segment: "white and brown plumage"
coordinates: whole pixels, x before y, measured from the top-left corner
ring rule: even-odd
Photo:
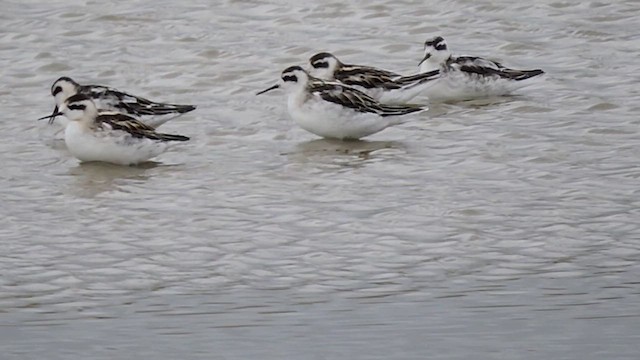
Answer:
[[[55,116],[64,115],[69,121],[65,129],[65,142],[69,151],[77,158],[82,161],[100,161],[123,165],[134,165],[148,160],[166,151],[170,141],[186,141],[190,139],[185,136],[160,133],[156,132],[154,128],[122,113],[100,113],[91,98],[84,94],[75,94],[67,99],[61,106],[58,112],[40,119],[45,119]]]
[[[383,103],[394,104],[400,104],[407,103],[433,84],[435,80],[439,78],[439,70],[432,71],[408,76],[403,76],[393,72],[369,66],[345,64],[331,53],[322,52],[310,57],[309,62],[312,69],[311,75],[326,80],[334,80],[356,88]]]
[[[60,106],[70,97],[76,94],[83,94],[89,97],[100,111],[113,111],[125,114],[136,118],[148,125],[156,128],[168,121],[181,115],[188,112],[193,111],[196,107],[192,105],[182,105],[162,103],[153,101],[112,88],[100,85],[81,85],[69,77],[61,77],[54,82],[51,88],[51,93],[55,100],[56,104],[53,114],[57,112]],[[67,123],[63,118],[62,124],[63,126]],[[51,117],[50,122],[54,121],[55,117]]]
[[[259,94],[281,87],[288,93],[288,111],[293,120],[304,129],[321,137],[340,139],[358,139],[378,132],[390,126],[402,123],[408,119],[397,116],[426,111],[427,107],[412,105],[386,105],[381,103],[357,89],[341,83],[324,81],[311,76],[301,66],[291,66],[282,72],[280,83],[258,93]]]
[[[442,74],[432,87],[426,89],[425,94],[432,100],[464,100],[482,97],[506,95],[517,89],[527,85],[526,80],[544,74],[543,70],[538,69],[530,70],[519,70],[507,68],[498,62],[475,56],[456,56],[452,55],[444,38],[437,36],[424,42],[424,55],[419,64],[419,72],[426,72],[439,70]]]

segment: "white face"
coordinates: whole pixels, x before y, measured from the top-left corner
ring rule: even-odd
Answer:
[[[313,56],[309,59],[309,63],[311,67],[311,74],[315,77],[322,79],[329,80],[333,80],[336,69],[337,70],[339,62],[337,58],[331,54],[327,53],[320,53]]]
[[[302,67],[298,66],[291,66],[283,71],[279,83],[266,89],[259,92],[255,95],[259,95],[276,89],[281,88],[290,93],[297,91],[304,88],[308,84],[309,80],[309,75]]]
[[[306,71],[299,66],[291,66],[283,71],[281,78],[280,86],[287,91],[295,90],[300,88],[306,86],[309,80],[309,76]]]
[[[51,92],[54,97],[57,106],[60,107],[64,104],[65,100],[77,93],[78,84],[72,80],[64,77],[59,79],[52,85]]]
[[[445,40],[439,36],[432,39],[426,40],[424,47],[424,56],[420,64],[420,71],[424,72],[438,69],[451,55]]]
[[[65,103],[60,107],[60,111],[70,120],[77,121],[97,116],[97,110],[94,103],[89,99],[85,96],[81,95],[77,95],[72,97]]]

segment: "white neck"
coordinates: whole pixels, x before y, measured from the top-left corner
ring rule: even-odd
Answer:
[[[447,50],[441,50],[439,51],[432,48],[426,51],[425,54],[426,56],[427,52],[430,54],[429,58],[425,60],[420,63],[419,70],[421,73],[440,69],[441,67],[445,65],[446,61],[451,57],[451,53]]]

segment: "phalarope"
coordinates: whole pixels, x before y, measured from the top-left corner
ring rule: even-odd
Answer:
[[[441,75],[432,87],[427,88],[423,94],[428,96],[430,100],[438,100],[442,101],[453,100],[465,100],[488,96],[497,96],[506,95],[515,90],[527,85],[524,80],[543,74],[542,70],[538,69],[532,70],[518,70],[507,68],[497,62],[479,57],[469,56],[453,56],[449,50],[446,41],[440,36],[426,40],[424,47],[424,56],[419,65],[419,72],[428,72],[440,69]]]
[[[114,111],[134,117],[146,124],[152,127],[156,128],[168,121],[181,115],[188,112],[193,111],[196,107],[192,105],[181,105],[162,103],[156,102],[108,87],[100,85],[81,85],[68,77],[61,77],[52,84],[51,93],[55,100],[56,104],[52,114],[58,112],[59,107],[64,103],[66,99],[76,94],[83,94],[89,97],[95,104],[98,109],[102,111]],[[66,125],[66,119],[62,118],[61,125]],[[55,117],[51,116],[50,122],[54,121]]]
[[[366,94],[352,87],[341,83],[324,81],[311,76],[301,66],[291,66],[282,72],[281,81],[277,84],[257,93],[258,95],[281,87],[288,93],[288,111],[293,120],[305,130],[322,137],[340,139],[358,139],[378,132],[390,126],[399,124],[408,121],[395,116],[425,111],[428,107],[415,105],[388,105],[382,104]]]
[[[70,96],[60,107],[59,111],[39,119],[46,119],[57,116],[64,115],[70,120],[65,128],[65,142],[72,155],[82,161],[100,161],[123,165],[134,165],[148,160],[166,151],[169,145],[168,141],[186,141],[190,139],[186,136],[157,133],[154,128],[124,114],[120,113],[100,113],[90,97],[81,93]]]
[[[440,74],[438,69],[431,71],[413,75],[405,76],[389,71],[369,66],[343,64],[334,54],[322,52],[313,56],[308,60],[311,67],[311,75],[326,80],[335,80],[358,89],[379,101],[388,104],[402,104],[406,103],[420,94],[427,88],[433,85],[435,80],[439,78]]]

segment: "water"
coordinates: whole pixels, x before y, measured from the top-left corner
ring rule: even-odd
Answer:
[[[640,351],[640,268],[639,111],[640,4],[636,1],[545,1],[514,4],[510,1],[343,1],[312,3],[288,1],[3,1],[0,16],[0,106],[2,110],[0,240],[0,359],[539,359],[637,359]],[[509,98],[435,106],[415,122],[384,131],[356,144],[321,140],[295,126],[287,116],[282,94],[252,95],[274,83],[284,67],[303,62],[316,51],[329,50],[348,61],[409,73],[416,69],[425,38],[444,34],[455,53],[491,56],[513,67],[546,69],[545,78]],[[193,139],[142,168],[78,163],[53,136],[54,129],[34,120],[51,112],[50,84],[63,74],[84,82],[106,84],[163,101],[199,104],[198,110],[162,128]]]

